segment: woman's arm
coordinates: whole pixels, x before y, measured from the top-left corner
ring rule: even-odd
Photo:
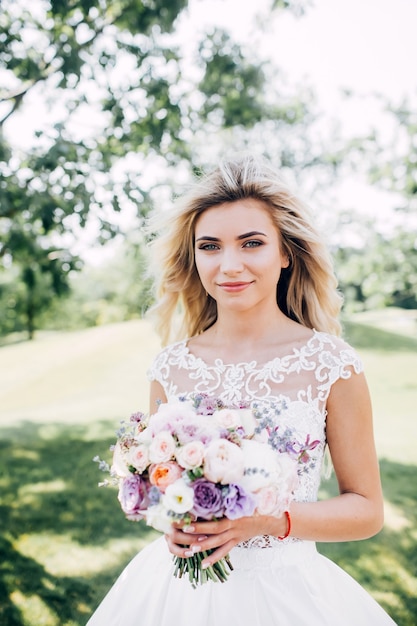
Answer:
[[[341,379],[333,385],[327,404],[327,438],[339,486],[340,495],[324,501],[309,503],[292,502],[291,509],[292,526],[291,535],[303,539],[323,542],[355,540],[367,538],[375,534],[381,529],[383,521],[383,500],[373,434],[371,403],[365,377],[353,373],[349,379]],[[257,535],[268,534],[281,537],[285,534],[287,523],[285,516],[279,518],[253,516],[232,521],[225,519],[218,522],[193,523],[193,531],[176,530],[167,540],[171,551],[180,556],[190,556],[185,552],[219,548],[210,557],[210,564],[223,557],[238,543]],[[180,544],[190,546],[184,549]]]
[[[327,406],[327,439],[339,487],[340,496],[317,503],[294,503],[292,508],[293,526],[293,534],[298,537],[322,542],[355,540],[367,538],[379,532],[383,523],[383,500],[377,456],[374,441],[371,405],[367,383],[363,374],[353,375],[348,379],[340,379],[332,387]]]
[[[150,416],[158,410],[158,405],[162,402],[166,402],[167,400],[165,392],[161,384],[158,381],[154,380],[150,382]]]

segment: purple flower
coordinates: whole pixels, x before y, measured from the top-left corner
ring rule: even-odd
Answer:
[[[219,518],[223,516],[224,510],[222,492],[222,488],[216,484],[201,478],[191,483],[191,486],[194,491],[194,503],[191,512],[199,518],[207,520],[214,518]]]
[[[142,421],[145,416],[145,414],[141,412],[136,412],[130,415],[130,422],[136,422],[138,423]]]
[[[118,497],[122,510],[129,519],[141,519],[143,516],[141,512],[145,510],[149,502],[145,483],[139,475],[132,474],[132,475],[125,478],[120,482]]]
[[[236,484],[229,484],[227,494],[224,499],[225,515],[228,519],[236,519],[247,516],[253,515],[256,507],[256,503],[250,494],[249,494],[240,486]]]

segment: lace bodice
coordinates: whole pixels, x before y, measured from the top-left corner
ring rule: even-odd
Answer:
[[[341,378],[349,378],[352,374],[362,372],[362,364],[356,352],[345,341],[326,333],[314,331],[312,337],[304,343],[295,347],[287,354],[282,354],[263,364],[259,364],[255,361],[227,364],[220,359],[208,364],[189,350],[187,340],[177,342],[163,349],[155,359],[148,372],[149,379],[158,381],[162,386],[167,397],[189,395],[198,392],[217,397],[229,406],[250,403],[265,411],[272,405],[280,411],[274,411],[274,418],[280,426],[292,428],[304,442],[309,435],[311,441],[316,440],[320,442],[311,452],[311,461],[301,475],[295,499],[299,501],[313,501],[317,499],[326,442],[326,403],[333,384]]]

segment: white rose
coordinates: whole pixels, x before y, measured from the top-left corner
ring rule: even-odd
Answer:
[[[193,441],[188,443],[181,447],[177,448],[175,453],[177,461],[180,466],[188,470],[197,468],[202,465],[204,457],[205,448],[204,444],[200,441]]]
[[[238,482],[242,479],[244,470],[244,458],[242,450],[239,446],[225,439],[219,439],[211,442],[207,447],[204,459],[204,476],[209,480],[215,483],[227,484]]]
[[[152,463],[156,463],[165,462],[171,460],[174,455],[176,446],[175,441],[171,434],[166,431],[162,431],[153,438],[149,447],[149,458]]]
[[[137,433],[134,438],[136,443],[147,445],[151,443],[152,439],[152,434],[150,430],[150,429],[147,428]]]
[[[255,493],[267,487],[273,487],[279,494],[280,501],[285,507],[290,500],[298,482],[297,469],[297,463],[285,453],[279,453],[273,450],[270,445],[252,440],[243,440],[242,445],[245,461],[245,465],[244,470],[245,474],[241,482],[242,486],[250,492]]]
[[[162,498],[162,503],[166,510],[171,511],[180,515],[190,511],[193,505],[194,493],[193,489],[182,479],[179,479],[167,487],[165,493]]]
[[[129,471],[127,459],[120,442],[117,442],[114,447],[112,464],[111,469],[111,473],[117,476],[122,478],[131,476],[131,472]]]
[[[252,440],[242,440],[242,447],[244,458],[244,476],[240,484],[248,491],[253,493],[276,482],[277,459],[276,460],[277,453],[267,444]]]

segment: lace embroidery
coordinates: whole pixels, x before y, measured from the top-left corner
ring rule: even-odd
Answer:
[[[303,345],[287,355],[275,358],[260,366],[256,361],[226,364],[220,359],[216,359],[213,364],[208,364],[190,352],[186,340],[170,345],[159,353],[148,372],[149,379],[158,381],[162,386],[167,397],[192,394],[198,392],[219,397],[226,405],[253,402],[264,403],[267,411],[268,403],[280,403],[283,409],[276,418],[278,424],[284,426],[288,425],[299,433],[301,438],[309,436],[320,441],[312,456],[312,466],[300,476],[300,482],[294,498],[299,501],[316,501],[318,494],[325,447],[326,402],[333,384],[339,379],[348,379],[354,370],[355,374],[362,371],[362,363],[356,352],[341,339],[322,332],[314,331],[313,336]],[[275,537],[264,536],[254,538],[239,545],[243,547],[256,547],[261,548],[280,545],[298,540],[291,537],[281,542]]]

